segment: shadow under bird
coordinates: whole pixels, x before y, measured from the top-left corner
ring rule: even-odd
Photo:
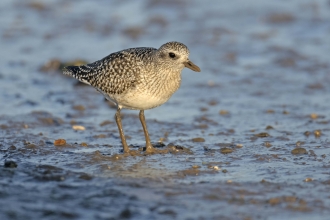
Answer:
[[[116,104],[117,110],[115,117],[122,143],[124,153],[129,153],[130,151],[125,138],[122,126],[120,112],[122,108],[140,110],[139,116],[144,132],[146,143],[146,152],[151,153],[156,152],[155,148],[151,144],[145,120],[144,110],[151,109],[163,104],[179,89],[181,81],[181,72],[186,67],[199,73],[201,69],[189,60],[189,50],[184,44],[177,42],[169,42],[162,45],[159,49],[148,47],[131,48],[113,53],[100,60],[93,63],[79,66],[68,66],[64,68],[63,73],[70,76],[74,77],[82,82],[92,86],[106,97],[106,99]]]

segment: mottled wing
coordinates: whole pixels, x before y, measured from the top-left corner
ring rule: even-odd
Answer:
[[[93,86],[98,90],[103,93],[111,95],[117,94],[121,94],[129,88],[134,87],[139,77],[140,72],[143,67],[144,69],[144,60],[147,60],[151,52],[157,49],[153,48],[133,48],[113,53],[100,60],[90,64],[79,66],[69,66],[64,69],[64,74],[70,75],[85,83],[89,84]]]
[[[92,78],[99,74],[101,74],[102,69],[102,60],[100,60],[93,63],[79,66],[68,66],[63,69],[63,74],[71,76],[75,78],[84,83],[91,85]]]

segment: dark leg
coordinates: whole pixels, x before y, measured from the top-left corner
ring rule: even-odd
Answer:
[[[118,128],[120,134],[121,142],[122,140],[123,149],[124,153],[128,153],[129,152],[129,148],[126,142],[126,141],[123,130],[121,121],[120,110],[122,109],[118,108],[116,114],[115,113],[115,118]]]
[[[144,131],[146,143],[146,152],[154,152],[154,148],[151,143],[150,140],[146,124],[145,120],[144,111],[145,110],[140,110],[139,117],[140,120]]]

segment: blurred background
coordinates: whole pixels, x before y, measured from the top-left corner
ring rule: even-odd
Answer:
[[[293,219],[328,219],[330,202],[329,193],[330,135],[329,123],[330,95],[330,0],[281,0],[275,1],[253,0],[181,0],[101,1],[73,0],[0,0],[0,137],[1,163],[12,161],[0,169],[0,219],[114,219],[123,218],[152,219],[166,217],[182,219]],[[191,60],[202,69],[201,73],[183,70],[181,87],[165,105],[145,112],[152,142],[173,143],[186,150],[181,154],[158,155],[117,160],[113,158],[121,148],[118,132],[113,119],[116,110],[94,89],[80,84],[74,79],[62,75],[61,70],[65,65],[76,65],[93,62],[119,50],[135,47],[159,47],[168,41],[180,41],[189,47]],[[123,110],[123,123],[129,144],[136,148],[144,146],[143,133],[135,111]],[[63,147],[54,147],[54,140],[64,138],[68,144]],[[73,125],[80,125],[84,130],[73,129]]]

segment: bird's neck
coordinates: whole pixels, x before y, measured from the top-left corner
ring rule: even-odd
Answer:
[[[180,86],[181,82],[181,71],[171,71],[168,69],[163,70],[165,69],[160,70],[160,69],[154,72],[158,75],[156,75],[152,77],[150,77],[150,84],[153,88],[157,88],[158,92],[155,91],[155,94],[159,93],[158,94],[167,98],[170,98],[174,92],[178,90]]]

